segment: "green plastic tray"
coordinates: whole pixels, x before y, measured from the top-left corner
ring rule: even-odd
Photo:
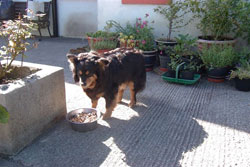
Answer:
[[[177,67],[176,72],[176,78],[168,77],[167,76],[168,72],[163,73],[162,75],[162,79],[169,82],[182,84],[191,85],[196,83],[201,77],[201,75],[197,74],[194,75],[194,80],[190,80],[182,79],[178,78],[178,73],[180,66],[181,66],[185,63],[181,63],[183,64],[179,64]]]

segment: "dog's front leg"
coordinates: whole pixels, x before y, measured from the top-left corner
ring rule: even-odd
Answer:
[[[91,99],[92,104],[92,108],[96,108],[97,107],[99,98],[93,98],[95,99]]]
[[[112,99],[105,99],[106,101],[106,111],[103,116],[103,119],[107,119],[111,117],[113,111],[116,106],[117,102],[116,98]]]

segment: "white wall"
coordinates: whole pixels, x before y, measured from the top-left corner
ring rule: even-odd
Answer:
[[[58,16],[59,36],[70,37],[74,37],[83,38],[86,32],[93,32],[97,30],[97,0],[58,0],[57,2],[58,12]]]
[[[121,0],[98,0],[98,5],[97,3],[98,9],[98,30],[102,30],[105,25],[107,20],[113,20],[118,21],[123,25],[125,25],[128,21],[132,23],[134,23],[136,18],[140,17],[143,18],[147,12],[149,15],[149,21],[153,21],[153,19],[155,23],[153,25],[151,24],[154,29],[154,33],[156,37],[161,37],[163,33],[164,34],[166,35],[168,31],[168,29],[166,26],[167,22],[162,15],[155,13],[153,9],[157,7],[159,5],[143,5],[123,4],[122,5]],[[187,34],[187,33],[193,36],[197,36],[200,34],[198,30],[196,28],[194,23],[193,23],[179,30],[179,32],[174,32],[172,37],[176,36],[181,33],[182,34]],[[187,16],[185,17],[189,17],[191,16]]]

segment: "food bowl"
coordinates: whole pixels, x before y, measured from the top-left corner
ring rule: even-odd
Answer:
[[[97,110],[93,108],[82,108],[74,110],[73,110],[68,113],[67,112],[66,119],[70,124],[73,130],[80,132],[85,132],[93,130],[97,128],[97,121],[100,117],[101,115],[100,111]],[[81,119],[80,117],[87,118],[85,119]],[[96,115],[96,118],[94,118],[94,115]],[[95,119],[90,119],[93,118]]]

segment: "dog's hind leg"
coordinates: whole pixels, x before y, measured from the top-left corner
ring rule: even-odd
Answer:
[[[122,100],[123,95],[125,88],[126,90],[127,84],[121,84],[119,87],[117,98],[117,102],[120,103]]]
[[[119,90],[117,100],[118,104],[119,103],[122,101],[123,93],[124,93],[124,89],[120,89],[122,90]]]
[[[130,93],[130,100],[129,107],[133,108],[132,107],[136,104],[136,92],[134,88],[134,82],[131,82],[127,85],[129,85]]]

